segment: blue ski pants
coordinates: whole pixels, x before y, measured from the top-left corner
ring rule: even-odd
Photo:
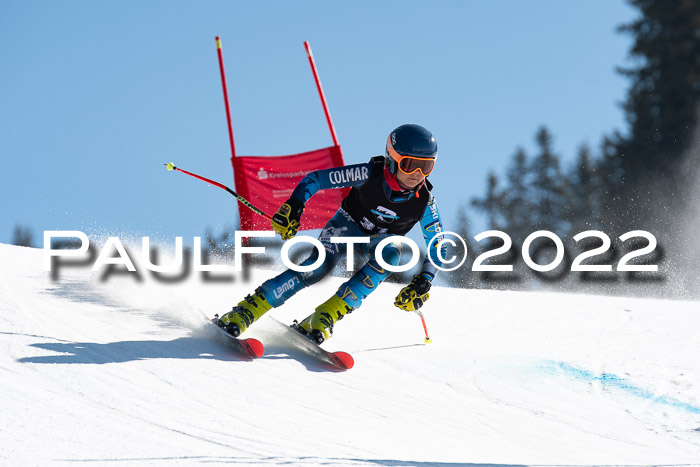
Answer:
[[[318,238],[323,245],[326,253],[325,260],[319,267],[309,272],[298,272],[290,269],[263,283],[260,288],[268,301],[273,307],[278,307],[300,290],[316,283],[329,274],[341,259],[346,258],[347,252],[347,243],[331,243],[331,237],[368,237],[365,233],[341,207],[326,224]],[[355,244],[354,255],[369,259],[349,280],[342,284],[336,293],[353,309],[359,308],[362,302],[391,272],[381,267],[375,258],[376,246],[390,234],[370,236],[370,243]],[[402,244],[391,242],[382,249],[382,258],[386,264],[394,266],[399,264]],[[313,264],[320,257],[316,248],[300,265],[305,266]]]

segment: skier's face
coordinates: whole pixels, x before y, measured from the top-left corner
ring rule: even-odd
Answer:
[[[418,170],[410,174],[405,174],[399,169],[396,174],[396,178],[399,183],[403,188],[412,189],[421,184],[426,177]]]

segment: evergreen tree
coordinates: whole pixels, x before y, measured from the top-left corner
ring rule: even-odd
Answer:
[[[506,176],[508,184],[504,192],[504,215],[508,222],[508,233],[516,244],[521,244],[527,236],[531,233],[532,225],[532,217],[534,207],[531,198],[531,185],[532,173],[527,156],[523,148],[519,147],[514,155],[510,165],[507,170]]]
[[[601,229],[600,210],[603,184],[599,174],[598,164],[592,157],[591,152],[587,145],[582,145],[579,150],[576,162],[568,176],[569,194],[570,200],[569,205],[568,218],[571,223],[571,232],[575,234],[586,230]]]
[[[620,27],[620,31],[633,35],[634,43],[630,55],[636,59],[637,66],[618,71],[633,80],[624,106],[629,127],[629,136],[614,135],[613,139],[616,149],[616,158],[607,159],[606,171],[621,167],[624,177],[613,186],[615,198],[621,198],[621,202],[611,214],[625,226],[658,220],[659,226],[668,221],[670,208],[682,209],[687,196],[684,186],[677,184],[684,174],[680,173],[683,154],[692,141],[691,136],[697,121],[696,109],[700,92],[700,35],[697,31],[700,23],[700,2],[693,0],[664,1],[660,0],[629,0],[642,14],[635,22]]]
[[[472,206],[486,215],[488,220],[489,228],[497,230],[506,230],[508,225],[504,216],[504,193],[499,187],[498,177],[492,172],[490,172],[487,179],[487,189],[486,196],[480,199],[476,198],[472,198]]]
[[[569,225],[565,218],[568,207],[567,188],[560,166],[558,157],[552,152],[552,136],[544,126],[538,130],[536,137],[539,153],[532,162],[530,169],[533,177],[531,186],[532,196],[532,226],[537,230],[543,229],[552,231],[560,235],[568,230]]]
[[[12,244],[19,246],[33,247],[33,236],[31,230],[27,227],[19,225],[14,227]]]

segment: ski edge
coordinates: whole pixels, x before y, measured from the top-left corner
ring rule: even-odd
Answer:
[[[225,331],[222,327],[217,324],[218,319],[218,315],[214,318],[206,318],[212,325],[216,327],[222,336],[227,339],[238,352],[252,359],[263,357],[265,351],[264,346],[260,341],[254,338],[246,338],[242,339],[234,336]]]
[[[288,331],[292,333],[304,349],[311,354],[315,356],[320,360],[339,370],[350,370],[354,365],[354,359],[349,353],[341,351],[331,352],[321,347],[317,344],[300,333],[291,326],[282,322],[271,316],[270,318]]]

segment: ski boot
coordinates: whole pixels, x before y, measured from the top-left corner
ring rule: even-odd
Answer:
[[[235,337],[237,337],[247,329],[251,324],[257,320],[272,308],[259,287],[252,295],[247,295],[244,300],[238,303],[238,305],[233,307],[231,311],[223,315],[219,321],[222,328],[227,332]]]
[[[333,296],[324,303],[318,306],[313,313],[296,326],[298,331],[319,345],[332,336],[333,328],[334,324],[353,310],[343,299],[334,294]]]

